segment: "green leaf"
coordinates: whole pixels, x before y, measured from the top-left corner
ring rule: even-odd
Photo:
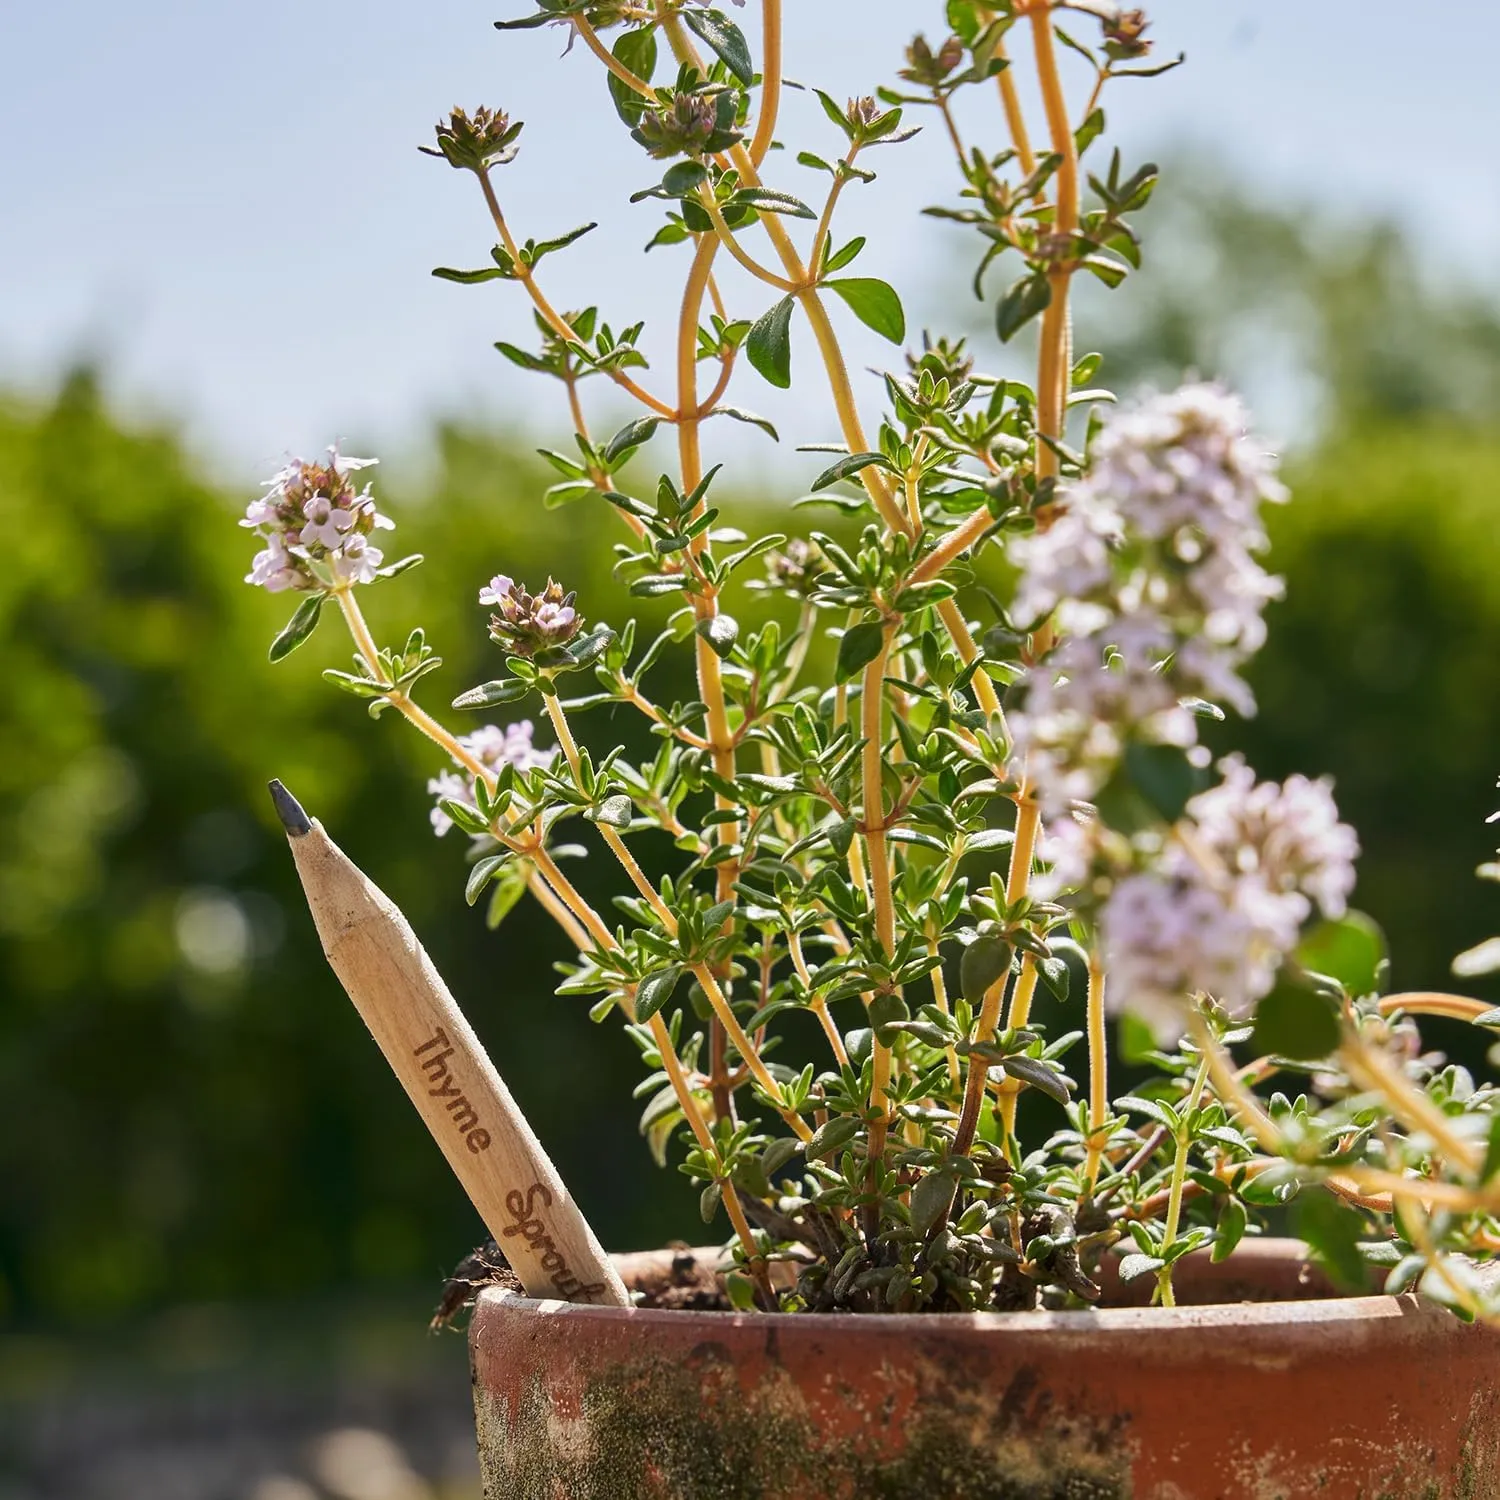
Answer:
[[[835,671],[836,681],[847,682],[880,655],[884,640],[884,628],[878,620],[859,623],[849,628],[840,641]]]
[[[596,808],[590,810],[586,815],[594,823],[617,829],[628,828],[633,818],[634,808],[631,798],[624,794],[615,794],[608,797]]]
[[[647,26],[623,33],[616,41],[611,53],[616,59],[643,81],[650,83],[656,66],[657,48],[654,28]],[[635,127],[650,101],[610,72],[608,84],[617,113],[626,124]]]
[[[1025,277],[1013,284],[998,303],[996,315],[997,334],[1002,342],[1007,342],[1029,321],[1044,310],[1051,303],[1051,288],[1046,276],[1039,273]]]
[[[1116,1035],[1121,1057],[1127,1062],[1134,1064],[1146,1063],[1152,1060],[1159,1050],[1155,1035],[1148,1023],[1130,1012],[1125,1012],[1119,1018]]]
[[[424,554],[417,553],[408,555],[377,570],[376,576],[383,579],[395,577],[422,563],[424,559]]]
[[[819,474],[811,486],[811,491],[815,493],[840,481],[851,477],[869,467],[880,467],[888,471],[893,467],[883,454],[874,452],[863,452],[845,456]]]
[[[474,906],[487,883],[513,856],[507,851],[485,857],[474,864],[470,872],[465,886],[465,900],[467,905]]]
[[[688,581],[683,573],[647,575],[632,581],[629,591],[633,595],[640,597],[654,597],[684,590]]]
[[[735,406],[722,404],[711,409],[708,415],[724,415],[746,424],[753,425],[763,430],[775,441],[779,441],[779,436],[776,428],[769,420],[754,413]]]
[[[1176,746],[1133,743],[1126,750],[1124,764],[1131,783],[1151,807],[1169,822],[1175,822],[1182,814],[1188,801],[1198,788],[1198,776],[1183,750]]]
[[[614,434],[605,447],[603,455],[608,464],[614,465],[650,439],[659,427],[659,419],[654,417],[643,417],[631,422]]]
[[[1337,1048],[1341,1035],[1339,1021],[1332,1002],[1322,995],[1283,978],[1259,1003],[1256,1012],[1251,1045],[1261,1053],[1302,1060],[1314,1060],[1326,1057]]]
[[[1069,1082],[1039,1059],[1023,1055],[1005,1058],[1001,1066],[1009,1076],[1046,1094],[1065,1106],[1069,1101]]]
[[[518,903],[527,890],[527,880],[525,874],[513,867],[495,883],[485,920],[487,928],[494,930]]]
[[[552,366],[536,355],[504,341],[497,341],[494,347],[513,363],[524,369],[534,372],[550,372]]]
[[[910,1013],[902,996],[892,991],[882,991],[873,996],[865,1012],[870,1024],[880,1035],[885,1027],[908,1020]]]
[[[517,678],[505,678],[491,681],[471,689],[454,699],[451,706],[460,710],[482,709],[517,701],[531,691],[533,685]]]
[[[1134,1252],[1121,1257],[1118,1269],[1118,1273],[1122,1282],[1129,1282],[1162,1269],[1166,1263],[1163,1259]]]
[[[946,1217],[953,1203],[957,1184],[953,1177],[941,1172],[934,1172],[920,1179],[912,1189],[910,1197],[910,1216],[913,1229],[924,1235],[935,1225]]]
[[[546,255],[565,248],[598,227],[596,222],[590,222],[556,237],[535,243],[532,247],[531,264],[535,265],[539,261]]]
[[[578,668],[588,666],[603,656],[616,639],[615,632],[607,626],[601,624],[595,626],[590,632],[577,638],[565,648],[574,666]]]
[[[825,275],[841,269],[852,262],[862,250],[867,242],[865,236],[856,236],[836,252],[830,254],[822,269]]]
[[[1218,1218],[1217,1233],[1210,1257],[1213,1262],[1220,1262],[1228,1258],[1243,1238],[1248,1222],[1248,1215],[1243,1205],[1238,1199],[1231,1197],[1226,1200]]]
[[[678,13],[686,24],[724,63],[731,73],[747,86],[752,84],[755,76],[752,57],[744,35],[728,17],[718,10],[681,9]]]
[[[804,219],[815,219],[817,215],[813,209],[792,195],[760,187],[739,189],[730,201],[735,204],[752,208],[762,213],[777,213]]]
[[[997,936],[986,934],[978,937],[963,950],[960,967],[961,994],[973,1005],[980,1005],[986,992],[997,982],[1010,972],[1012,957],[1011,947]]]
[[[1076,154],[1082,157],[1091,143],[1097,138],[1104,128],[1105,118],[1103,110],[1096,107],[1074,132]]]
[[[1500,1114],[1492,1119],[1488,1135],[1486,1150],[1480,1176],[1481,1182],[1487,1183],[1500,1172]]]
[[[860,1130],[860,1122],[852,1116],[835,1115],[816,1131],[805,1145],[804,1154],[809,1161],[832,1155],[854,1140]]]
[[[754,1312],[758,1309],[755,1285],[750,1276],[740,1270],[731,1270],[724,1275],[725,1291],[734,1309],[740,1312]],[[695,13],[687,11],[687,16]]]
[[[489,833],[489,825],[486,819],[471,805],[453,798],[442,798],[437,805],[460,830],[474,836]]]
[[[636,1017],[638,1021],[648,1020],[655,1015],[668,1003],[681,978],[683,971],[680,965],[670,965],[645,976],[639,983],[636,992]]]
[[[1037,960],[1036,966],[1041,979],[1051,993],[1060,1001],[1066,1002],[1069,996],[1071,973],[1066,960],[1059,956]]]
[[[772,385],[785,390],[791,383],[791,360],[790,327],[795,300],[788,295],[754,322],[745,342],[745,351],[753,367]]]
[[[437,278],[461,284],[477,284],[497,279],[507,279],[509,273],[503,268],[497,267],[483,268],[476,270],[463,270],[446,267],[433,268],[431,275]]]
[[[387,686],[368,677],[332,669],[325,669],[322,674],[323,678],[356,697],[366,700],[385,697],[389,690]]]
[[[897,293],[885,282],[871,278],[839,278],[822,283],[827,289],[836,293],[850,308],[861,322],[892,342],[899,344],[905,339],[906,325],[904,311]]]
[[[1382,1290],[1388,1295],[1398,1295],[1409,1291],[1427,1267],[1426,1258],[1420,1254],[1409,1254],[1400,1258],[1385,1280]]]
[[[1302,1197],[1292,1215],[1294,1233],[1309,1246],[1315,1259],[1338,1286],[1349,1291],[1366,1291],[1369,1287],[1369,1272],[1359,1244],[1366,1231],[1365,1220],[1361,1214],[1328,1192],[1314,1192]]]
[[[692,193],[708,179],[708,169],[702,162],[695,160],[684,160],[676,163],[667,170],[663,177],[661,185],[662,190],[671,197],[680,198]]]
[[[1182,1121],[1175,1109],[1164,1101],[1137,1095],[1123,1095],[1115,1101],[1116,1107],[1146,1115],[1164,1128],[1175,1138],[1182,1130]]]
[[[700,1194],[700,1216],[705,1224],[712,1222],[716,1216],[722,1203],[724,1184],[719,1180],[714,1180],[704,1187]]]
[[[737,620],[731,615],[721,612],[700,621],[696,627],[697,634],[705,640],[720,659],[728,659],[738,638],[739,628]]]
[[[323,591],[309,595],[298,607],[289,621],[272,643],[269,652],[270,661],[277,662],[283,659],[305,642],[317,626],[323,604],[327,596]]]
[[[1480,977],[1500,970],[1500,938],[1490,938],[1460,953],[1454,959],[1451,966],[1453,974],[1462,978]]]
[[[1340,919],[1320,922],[1309,931],[1295,951],[1296,962],[1304,968],[1337,979],[1351,996],[1356,998],[1378,992],[1388,949],[1383,932],[1373,919],[1361,912],[1349,911]]]

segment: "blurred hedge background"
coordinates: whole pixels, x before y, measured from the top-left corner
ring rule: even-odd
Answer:
[[[0,400],[0,514],[9,549],[0,590],[0,990],[0,1092],[9,1122],[0,1142],[0,1320],[35,1330],[101,1329],[163,1306],[388,1292],[419,1312],[443,1273],[480,1235],[478,1223],[324,966],[263,788],[280,774],[409,913],[606,1242],[624,1248],[701,1234],[693,1192],[653,1166],[635,1131],[636,1056],[615,1025],[592,1027],[582,1003],[549,996],[559,942],[535,906],[522,906],[495,935],[463,903],[461,841],[430,838],[424,781],[439,765],[394,716],[376,723],[317,676],[348,653],[334,627],[275,669],[264,649],[289,607],[241,584],[252,546],[234,522],[255,481],[210,483],[170,433],[120,422],[82,369],[53,394]],[[1496,842],[1482,822],[1500,797],[1500,314],[1486,297],[1435,281],[1398,234],[1380,225],[1316,223],[1220,192],[1187,194],[1169,179],[1150,234],[1161,256],[1110,305],[1117,332],[1101,378],[1120,389],[1198,369],[1265,394],[1268,430],[1291,433],[1292,504],[1271,516],[1275,567],[1288,581],[1254,677],[1261,714],[1224,732],[1264,775],[1328,772],[1366,847],[1357,901],[1387,928],[1400,987],[1446,986],[1452,954],[1500,928],[1500,903],[1471,873]],[[618,621],[628,608],[609,576],[604,507],[542,511],[543,473],[522,436],[448,424],[435,433],[436,471],[419,493],[379,483],[403,548],[424,551],[426,565],[370,593],[369,612],[390,639],[421,622],[447,662],[425,693],[433,705],[492,673],[474,591],[489,573],[562,574],[594,615]],[[744,502],[782,508],[790,496],[741,495]],[[613,734],[597,716],[586,723],[596,745]]]

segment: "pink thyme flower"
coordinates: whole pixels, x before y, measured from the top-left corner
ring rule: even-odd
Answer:
[[[497,772],[507,763],[523,774],[550,765],[557,754],[556,747],[538,750],[533,743],[534,726],[531,720],[521,720],[505,726],[485,725],[468,735],[460,737],[459,744],[490,771]],[[452,800],[478,808],[473,775],[450,769],[428,780],[427,790],[437,801]],[[429,814],[435,833],[442,837],[453,825],[452,820],[441,806],[435,806]]]
[[[357,494],[349,475],[377,461],[341,455],[334,446],[322,464],[294,457],[264,485],[264,493],[250,502],[240,524],[254,531],[265,544],[246,580],[275,592],[287,589],[312,590],[342,584],[371,582],[377,574],[384,554],[367,542],[376,529],[390,529],[394,523],[380,513],[368,486]]]

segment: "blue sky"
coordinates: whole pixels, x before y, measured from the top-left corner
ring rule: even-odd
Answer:
[[[411,454],[436,411],[479,413],[546,437],[561,429],[551,390],[514,372],[490,347],[497,337],[527,342],[530,320],[513,286],[456,287],[430,278],[433,265],[481,265],[492,238],[471,181],[415,151],[450,104],[496,103],[528,121],[520,157],[500,178],[508,214],[521,234],[543,237],[596,217],[602,228],[546,267],[549,289],[562,307],[597,299],[615,321],[648,320],[648,348],[664,352],[681,268],[672,251],[638,254],[655,225],[652,206],[628,207],[628,192],[653,180],[649,163],[612,120],[595,63],[580,48],[562,59],[556,30],[500,35],[490,20],[523,12],[513,0],[267,0],[245,7],[185,0],[7,6],[0,18],[0,273],[0,382],[41,384],[81,352],[101,356],[125,405],[182,418],[193,444],[227,475],[250,476],[337,436]],[[1381,0],[1162,0],[1150,8],[1160,54],[1186,50],[1189,64],[1160,80],[1120,83],[1107,101],[1112,131],[1130,159],[1181,141],[1212,149],[1259,186],[1340,211],[1392,211],[1413,228],[1434,270],[1486,280],[1500,239],[1500,175],[1494,165],[1500,98],[1492,78],[1493,0],[1452,0],[1420,10]],[[883,154],[881,182],[848,196],[843,232],[875,235],[859,267],[903,286],[914,323],[954,306],[964,291],[969,246],[916,210],[951,194],[952,176],[936,131]],[[942,31],[937,0],[789,0],[788,74],[841,97],[889,80],[912,30]],[[827,123],[803,102],[788,110],[781,134],[795,145],[828,150]],[[739,403],[785,417],[804,411],[745,371],[736,387]],[[890,362],[889,345],[850,328],[851,365]],[[754,315],[768,299],[752,282],[724,277],[733,310]],[[988,95],[966,113],[975,138],[1004,139]],[[794,193],[816,189],[787,153],[771,180]]]

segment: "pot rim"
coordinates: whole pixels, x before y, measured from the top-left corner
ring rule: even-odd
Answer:
[[[772,1313],[635,1307],[623,1308],[533,1298],[498,1287],[482,1288],[477,1302],[514,1314],[534,1313],[602,1323],[679,1324],[686,1318],[709,1322],[713,1327],[795,1327],[811,1334],[865,1332],[955,1334],[970,1333],[1136,1336],[1179,1331],[1368,1323],[1391,1319],[1427,1318],[1460,1328],[1464,1326],[1451,1312],[1411,1294],[1391,1295],[1382,1293],[1173,1307],[1122,1307],[1060,1311],[986,1311],[967,1313]],[[1268,1237],[1245,1244],[1234,1258],[1275,1263],[1308,1261],[1307,1247],[1299,1241]],[[662,1252],[642,1252],[613,1257],[623,1272],[659,1257]]]

